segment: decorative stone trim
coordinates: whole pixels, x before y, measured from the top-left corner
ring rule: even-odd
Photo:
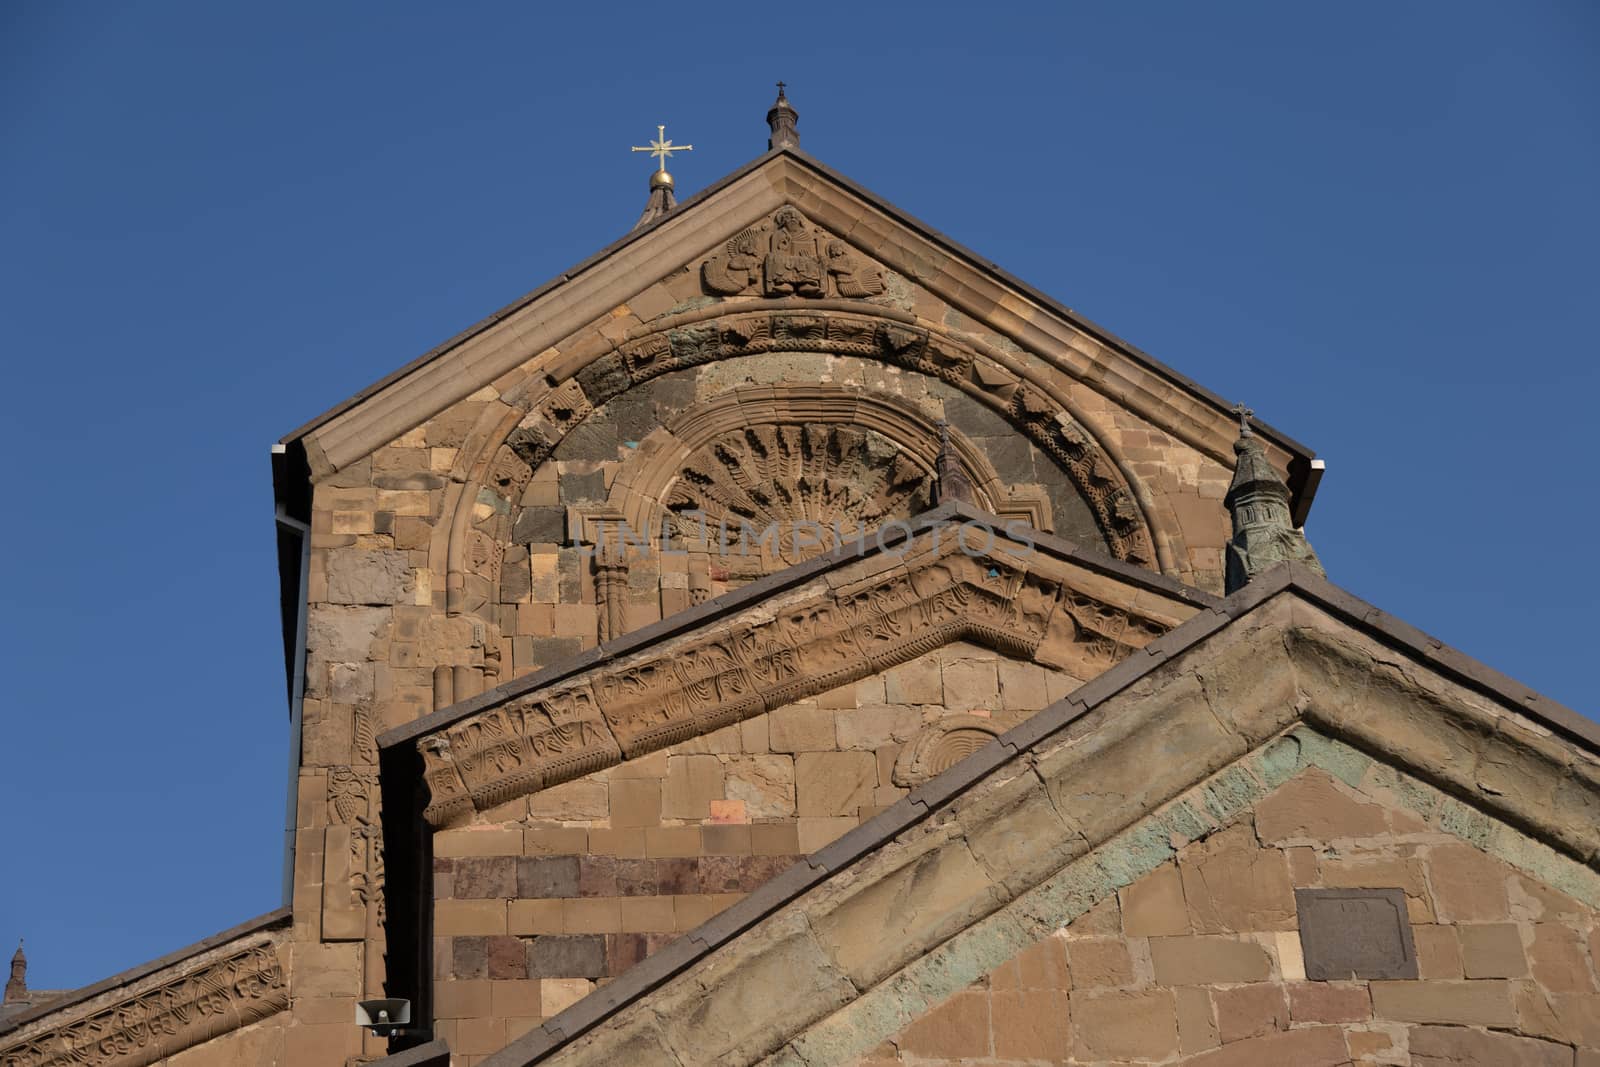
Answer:
[[[288,990],[276,945],[264,944],[236,951],[135,996],[104,1007],[84,1017],[0,1050],[0,1062],[9,1067],[144,1067],[190,1047],[265,1018],[288,1007]]]
[[[955,641],[973,641],[1012,657],[1033,659],[1046,638],[1069,645],[1091,677],[1168,631],[1172,623],[1105,602],[1057,576],[999,555],[967,555],[951,530],[942,548],[909,558],[900,566],[782,607],[762,621],[741,624],[613,667],[600,668],[556,689],[522,696],[418,740],[431,799],[425,814],[434,826],[774,709],[888,669]]]

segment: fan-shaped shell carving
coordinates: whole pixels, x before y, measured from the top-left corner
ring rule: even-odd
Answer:
[[[762,423],[718,435],[690,455],[668,489],[664,503],[679,517],[699,512],[710,530],[726,529],[733,540],[748,527],[759,537],[773,531],[780,543],[791,543],[798,524],[811,524],[808,535],[829,544],[839,536],[873,529],[892,519],[909,517],[931,505],[931,474],[886,437],[872,430],[839,424]],[[693,524],[682,521],[679,529],[688,530]]]
[[[897,759],[892,776],[895,785],[909,788],[930,779],[978,750],[998,736],[1007,726],[992,719],[973,715],[955,715],[942,720],[926,728],[909,743]]]

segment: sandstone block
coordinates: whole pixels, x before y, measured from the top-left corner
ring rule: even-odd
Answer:
[[[1271,971],[1271,959],[1257,943],[1225,937],[1198,937],[1151,937],[1149,944],[1157,982],[1163,985],[1202,985],[1264,981]]]
[[[799,854],[798,827],[794,822],[753,824],[750,828],[751,851],[757,855],[780,855],[787,856]]]
[[[486,979],[460,981],[441,981],[434,985],[434,1014],[440,1019],[459,1019],[488,1016],[491,1009],[491,983]]]
[[[1409,1043],[1413,1067],[1556,1067],[1572,1067],[1572,1050],[1566,1046],[1541,1040],[1462,1027],[1418,1026],[1410,1028]]]
[[[1409,1022],[1509,1027],[1515,1024],[1516,1014],[1513,1008],[1510,984],[1504,981],[1420,981],[1373,981],[1370,986],[1375,1016],[1380,1019]]]
[[[1224,1045],[1289,1028],[1289,1010],[1282,985],[1260,983],[1216,990],[1212,993],[1219,1036]]]
[[[1259,802],[1255,809],[1256,828],[1261,841],[1272,844],[1309,843],[1320,844],[1343,839],[1376,837],[1385,834],[1389,828],[1386,811],[1378,805],[1356,800],[1340,789],[1331,776],[1319,769],[1312,768],[1284,784]]]
[[[515,935],[560,933],[565,929],[560,899],[543,900],[513,900],[508,903],[507,920],[507,933]]]
[[[1073,987],[1078,989],[1130,986],[1134,981],[1133,963],[1126,942],[1120,939],[1100,938],[1084,938],[1071,941],[1070,946],[1071,971]]]
[[[1069,997],[1075,1056],[1081,1060],[1164,1060],[1178,1053],[1178,1038],[1175,1000],[1171,990],[1152,989],[1132,992],[1072,993]]]
[[[1534,926],[1534,934],[1530,952],[1533,978],[1546,989],[1558,993],[1590,993],[1596,991],[1595,977],[1586,960],[1580,933],[1576,929],[1561,923],[1539,923]]]
[[[1249,826],[1240,824],[1184,849],[1177,858],[1191,926],[1200,933],[1224,933],[1236,931],[1293,930],[1297,925],[1297,912],[1285,855],[1281,850],[1257,847]]]
[[[1371,1015],[1371,1001],[1366,985],[1319,982],[1292,983],[1287,988],[1291,1021],[1295,1023],[1349,1023],[1366,1021]]]
[[[570,933],[600,933],[621,932],[620,903],[618,899],[580,899],[563,899],[562,904],[563,928]]]
[[[739,756],[729,760],[725,765],[725,790],[727,799],[744,800],[748,817],[754,820],[795,817],[795,761],[791,755],[761,755]]]
[[[671,932],[675,929],[673,898],[669,896],[649,896],[633,898],[625,898],[619,902],[620,921],[623,932],[651,933]]]
[[[434,907],[434,933],[439,936],[480,935],[505,934],[507,930],[507,904],[505,900],[470,900],[451,899],[436,901]]]
[[[1519,978],[1528,974],[1528,965],[1524,955],[1520,928],[1513,923],[1496,924],[1467,924],[1455,928],[1460,941],[1462,963],[1465,977],[1469,979],[1500,978]]]
[[[1120,891],[1124,933],[1131,937],[1167,936],[1186,935],[1191,931],[1181,878],[1175,863],[1167,863]]]
[[[885,702],[895,705],[935,705],[945,703],[940,673],[928,664],[915,661],[891,669],[884,674]]]
[[[668,761],[667,776],[661,787],[661,816],[673,819],[706,819],[710,817],[710,802],[723,800],[724,786],[722,763],[714,754],[672,756]]]
[[[1060,1062],[1072,1047],[1069,1020],[1069,998],[1064,990],[1029,989],[993,993],[989,1001],[995,1058],[1005,1060]]]
[[[1180,987],[1174,990],[1181,1052],[1187,1056],[1214,1048],[1220,1043],[1211,998],[1205,990],[1197,987]]]
[[[559,822],[574,822],[606,818],[608,813],[607,783],[591,779],[578,779],[536,792],[529,797],[529,812],[532,819]]]
[[[909,740],[922,725],[922,715],[916,707],[878,704],[842,711],[835,716],[835,729],[839,749],[869,750]]]
[[[364,605],[390,605],[409,603],[412,586],[408,553],[395,550],[364,550],[349,548],[329,551],[325,557],[328,602],[335,604]]]
[[[968,659],[945,664],[942,669],[943,699],[944,706],[951,711],[994,710],[1000,706],[998,673],[995,662]]]
[[[1447,925],[1417,924],[1413,926],[1413,939],[1418,962],[1419,977],[1423,979],[1458,979],[1464,977],[1464,972],[1456,927]]]
[[[1441,920],[1451,922],[1503,922],[1510,918],[1507,883],[1509,872],[1501,863],[1469,845],[1451,843],[1429,849],[1428,863],[1436,910]]]
[[[461,1056],[482,1056],[498,1050],[505,1044],[505,1031],[503,1020],[487,1016],[480,1018],[463,1018],[456,1022],[455,1035],[451,1043],[451,1050]]]
[[[837,816],[854,814],[871,804],[877,781],[877,764],[873,754],[865,752],[803,752],[795,757],[796,793],[799,814],[803,816]]]
[[[1343,1034],[1338,1027],[1310,1027],[1258,1037],[1219,1048],[1185,1061],[1184,1067],[1309,1067],[1345,1067],[1352,1059]]]
[[[833,817],[802,817],[795,822],[798,844],[797,849],[800,854],[808,855],[818,851],[860,824],[857,816],[835,816]]]
[[[990,1051],[990,997],[981,991],[967,991],[956,994],[907,1027],[900,1036],[899,1044],[902,1051],[911,1055],[944,1060],[974,1059],[987,1056]]]
[[[613,828],[639,828],[660,826],[663,810],[662,781],[653,779],[623,779],[610,782],[610,821]]]
[[[645,829],[645,854],[649,857],[691,857],[699,855],[702,851],[701,828],[697,826],[677,827],[650,827]]]
[[[1050,701],[1046,679],[1048,671],[1039,665],[1003,659],[997,662],[997,666],[1001,706],[1010,711],[1036,711],[1045,707]]]
[[[583,978],[544,978],[539,980],[541,1009],[548,1017],[558,1014],[587,995],[594,987],[594,982]]]
[[[770,714],[768,724],[769,738],[768,743],[772,752],[793,753],[834,750],[838,748],[835,727],[835,711],[808,705],[796,705],[777,709]]]

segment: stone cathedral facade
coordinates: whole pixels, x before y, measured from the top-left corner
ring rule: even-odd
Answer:
[[[1322,468],[1310,451],[801,153],[793,107],[779,96],[768,153],[679,205],[663,166],[640,224],[627,237],[286,437],[274,455],[289,701],[298,757],[287,906],[84,990],[32,997],[19,962],[0,1023],[4,1067],[582,1065],[821,1067],[1107,1065],[1600,1065],[1600,728],[1330,585],[1301,533]],[[411,1020],[387,1038],[355,1025],[360,1002],[404,997]]]

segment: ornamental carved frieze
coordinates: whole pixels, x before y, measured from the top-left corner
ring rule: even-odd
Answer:
[[[773,352],[815,352],[883,361],[935,377],[986,401],[1060,466],[1089,506],[1111,554],[1127,562],[1156,569],[1154,543],[1135,497],[1117,465],[1052,395],[993,358],[948,337],[909,323],[837,311],[771,310],[728,315],[626,342],[619,350],[622,365],[635,384],[675,370],[729,358]]]
[[[276,946],[266,944],[239,950],[139,994],[11,1046],[0,1047],[0,1063],[15,1067],[144,1067],[190,1047],[268,1017],[288,1007],[288,991]]]
[[[418,741],[430,795],[426,818],[437,826],[594,771],[884,671],[956,641],[974,641],[1016,658],[1031,658],[1048,634],[1065,634],[1085,661],[1124,657],[1169,628],[1169,624],[1090,597],[1059,579],[1009,560],[967,554],[951,545],[888,572],[788,605],[766,620],[720,628],[716,634],[614,667],[598,668],[553,690],[517,698]]]
[[[722,251],[707,258],[701,265],[701,280],[708,294],[741,295],[862,298],[881,294],[885,287],[881,271],[842,240],[809,223],[797,209],[785,205],[764,222],[745,229],[725,243]]]

